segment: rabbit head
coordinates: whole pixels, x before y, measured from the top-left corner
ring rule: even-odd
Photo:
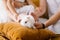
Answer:
[[[18,20],[20,24],[29,28],[33,28],[34,26],[35,21],[33,16],[30,15],[20,14],[18,18]]]

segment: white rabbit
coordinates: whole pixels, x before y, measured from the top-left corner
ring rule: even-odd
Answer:
[[[31,28],[35,28],[34,25],[35,21],[33,16],[24,14],[20,14],[18,17],[18,22],[20,19],[20,24],[26,27]]]
[[[35,22],[34,17],[30,14],[35,11],[34,10],[34,9],[33,5],[27,5],[29,6],[25,6],[19,9],[16,9],[16,10],[19,15],[17,19],[19,20],[16,20],[15,16],[12,17],[13,21],[17,22],[20,21],[19,23],[23,26],[31,28],[34,28],[34,24]]]

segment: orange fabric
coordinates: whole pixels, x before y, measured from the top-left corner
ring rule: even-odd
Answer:
[[[12,22],[8,22],[10,23],[0,24],[0,28],[1,26],[2,30],[0,30],[1,33],[2,31],[2,35],[3,33],[5,37],[6,36],[8,39],[13,40],[47,40],[51,37],[54,37],[56,35],[54,33],[48,30],[44,29],[38,29],[40,30],[28,28],[24,27],[18,23]]]
[[[37,6],[39,6],[39,0],[32,0],[33,3]]]

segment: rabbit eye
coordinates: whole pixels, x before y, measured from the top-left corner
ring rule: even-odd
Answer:
[[[27,23],[27,22],[28,21],[24,22]]]

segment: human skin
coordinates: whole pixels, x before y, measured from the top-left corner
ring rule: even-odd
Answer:
[[[56,23],[60,18],[60,12],[58,10],[53,16],[48,19],[50,20],[48,20],[44,23],[46,27],[47,27]]]
[[[60,6],[57,11],[55,11],[57,12],[53,14],[55,15],[53,15],[44,23],[45,27],[47,27],[56,23],[60,18]],[[35,24],[37,28],[41,28],[42,26],[42,24],[37,22],[36,24],[35,22]]]

